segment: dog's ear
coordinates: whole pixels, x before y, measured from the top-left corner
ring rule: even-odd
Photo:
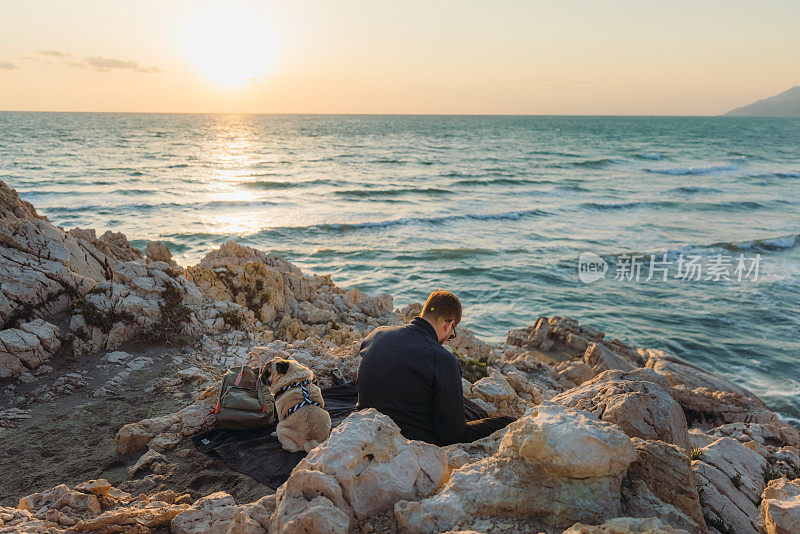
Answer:
[[[282,374],[286,374],[289,368],[290,364],[289,362],[284,360],[285,361],[280,361],[275,364],[275,368],[278,373]]]

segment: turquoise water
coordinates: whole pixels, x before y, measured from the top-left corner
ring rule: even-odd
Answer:
[[[58,225],[124,232],[138,247],[153,239],[166,240],[181,264],[195,263],[210,250],[231,239],[282,255],[308,272],[332,275],[338,285],[394,295],[396,306],[422,301],[432,289],[443,287],[458,293],[465,305],[464,323],[489,342],[503,341],[508,330],[531,324],[539,315],[569,315],[637,345],[662,348],[747,386],[783,414],[800,423],[800,119],[690,118],[383,116],[280,116],[0,113],[0,177]],[[716,257],[731,261],[728,280],[676,278],[681,255],[707,267]],[[668,275],[618,280],[631,254],[667,261]],[[579,281],[578,258],[584,251],[598,254],[610,266],[605,278],[591,284]],[[758,255],[758,273],[734,274],[739,255],[750,268]]]

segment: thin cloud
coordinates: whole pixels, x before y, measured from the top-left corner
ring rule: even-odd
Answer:
[[[83,60],[73,60],[72,53],[54,49],[38,49],[35,57],[26,57],[22,59],[45,62],[49,64],[53,64],[53,60],[63,62],[67,65],[76,68],[92,70],[105,73],[114,70],[127,70],[140,73],[157,74],[162,72],[159,67],[150,67],[137,62],[99,56],[95,56],[89,57]],[[0,69],[7,69],[18,68],[17,66],[3,61],[0,65]]]
[[[12,70],[17,69],[20,67],[19,66],[9,62],[5,61],[0,61],[0,70]]]
[[[148,67],[140,64],[134,61],[128,61],[110,58],[100,57],[88,57],[83,64],[77,63],[73,63],[73,65],[88,68],[102,72],[108,72],[115,69],[126,70],[131,70],[142,73],[161,73],[161,69],[157,67]]]
[[[71,56],[71,54],[57,50],[49,49],[51,50],[45,50],[41,49],[37,52],[42,56],[61,59],[67,58]]]

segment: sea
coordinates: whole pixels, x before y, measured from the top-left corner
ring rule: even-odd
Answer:
[[[570,316],[633,345],[662,349],[749,388],[786,419],[800,426],[800,119],[716,117],[413,116],[148,114],[1,112],[0,117],[0,178],[57,225],[123,233],[139,248],[151,240],[165,241],[180,264],[191,265],[228,240],[269,251],[296,264],[306,273],[329,274],[340,287],[393,295],[396,308],[424,300],[431,290],[445,288],[459,295],[464,307],[463,323],[488,343],[501,343],[509,330],[531,325],[540,315]]]

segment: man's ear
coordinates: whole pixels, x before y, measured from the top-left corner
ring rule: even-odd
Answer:
[[[289,368],[290,364],[288,361],[281,361],[276,363],[275,368],[278,373],[282,374],[286,374]]]

